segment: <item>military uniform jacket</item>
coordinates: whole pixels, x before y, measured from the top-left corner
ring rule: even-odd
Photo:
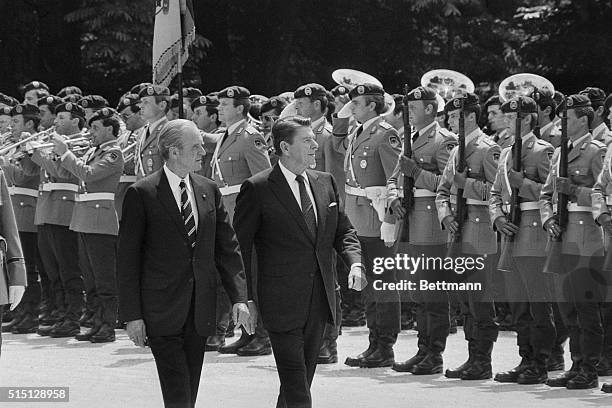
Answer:
[[[592,210],[594,219],[596,220],[604,213],[610,214],[609,208],[612,204],[612,149],[607,149],[607,150],[602,169],[594,184],[591,197],[592,197]]]
[[[538,204],[542,186],[547,178],[554,149],[550,143],[537,139],[533,132],[522,137],[521,160],[521,171],[524,177],[522,185],[518,190],[519,199],[521,203],[531,203],[532,209],[521,209],[520,228],[514,239],[514,250],[513,255],[517,257],[528,256],[541,257],[545,256],[547,236],[546,232],[542,229],[539,213]],[[507,175],[513,164],[512,147],[502,150],[500,161],[492,188],[489,203],[489,208],[492,228],[496,229],[494,223],[496,219],[507,214],[512,197],[512,193]]]
[[[332,131],[332,127],[323,116],[323,120],[312,129],[315,136],[315,139],[318,145],[318,148],[315,152],[315,156],[316,164],[314,170],[330,172],[328,167],[332,167],[331,163],[327,164],[328,158],[325,151],[327,151],[326,146],[331,143]],[[333,157],[329,157],[329,161],[333,160]]]
[[[556,149],[560,144],[561,137],[561,133],[558,127],[554,122],[550,122],[550,123],[542,127],[539,131],[539,138],[551,144]]]
[[[82,160],[77,159],[73,152],[69,152],[61,158],[61,166],[79,178],[81,182],[81,191],[75,204],[70,225],[71,230],[83,233],[117,235],[119,227],[117,215],[112,197],[116,190],[123,170],[124,164],[122,152],[116,141],[112,140],[101,145],[90,155]]]
[[[465,158],[468,176],[463,191],[463,196],[467,201],[467,217],[463,224],[462,237],[462,247],[464,253],[475,254],[492,254],[497,252],[496,233],[491,229],[488,203],[491,187],[494,181],[501,150],[500,146],[484,134],[481,130],[477,129],[477,135],[465,146]],[[437,191],[436,204],[440,224],[444,218],[454,214],[457,187],[453,182],[458,151],[456,146],[452,151],[441,178]]]
[[[450,153],[457,143],[457,137],[450,131],[442,127],[437,122],[420,133],[418,138],[412,142],[412,157],[422,170],[415,179],[414,186],[421,191],[427,190],[432,196],[415,197],[413,207],[409,214],[410,235],[409,242],[416,245],[440,245],[447,242],[447,233],[442,230],[438,221],[435,203],[435,196],[442,173],[447,164]],[[389,203],[403,195],[403,174],[398,161],[392,175],[387,182]],[[390,213],[386,218],[387,222],[393,223],[395,218]]]
[[[137,147],[133,150],[134,158],[128,161],[124,162],[124,168],[115,196],[115,206],[117,214],[119,220],[121,220],[122,208],[123,201],[128,187],[137,180],[136,171],[136,161]],[[125,140],[118,141],[121,149],[125,149],[129,145],[135,142],[140,143],[144,133],[145,128],[144,126],[136,130]]]
[[[601,142],[608,146],[612,143],[612,132],[610,131],[605,123],[602,123],[594,129],[593,130],[593,139]]]
[[[19,237],[18,230],[6,180],[4,176],[4,172],[0,169],[0,234],[6,242],[6,269],[0,272],[0,307],[5,304],[9,304],[8,291],[9,286],[26,286],[27,282],[25,264]]]
[[[211,164],[213,155],[217,144],[220,139],[223,135],[226,129],[224,127],[220,127],[210,132],[200,131],[203,141],[203,146],[206,153],[202,160],[201,170],[196,173],[211,179],[212,179],[212,168]]]
[[[4,173],[9,186],[9,192],[18,229],[21,232],[36,232],[37,229],[34,223],[37,202],[39,181],[39,174],[28,174],[23,166],[27,166],[27,162],[32,160],[26,156],[22,160],[16,161],[12,161],[7,165],[3,167]]]
[[[162,168],[164,163],[159,150],[158,143],[160,132],[164,125],[169,121],[164,117],[150,133],[149,129],[150,125],[148,123],[144,128],[140,138],[140,142],[137,146],[136,159],[136,174],[139,179],[144,177]]]
[[[577,187],[577,194],[569,196],[570,205],[577,206],[579,211],[570,211],[567,227],[563,234],[562,247],[562,252],[566,254],[588,256],[603,256],[603,250],[602,231],[593,219],[592,194],[595,181],[602,171],[606,151],[606,147],[603,143],[593,140],[590,132],[568,153],[568,175],[571,183]],[[558,165],[561,148],[557,148],[552,159],[549,174],[543,187],[540,197],[540,215],[543,226],[556,212],[557,193],[555,187],[555,181],[558,174]]]
[[[349,142],[345,143],[348,127],[348,118],[334,120],[333,137],[332,143],[339,150],[346,149],[344,161],[344,171],[346,186],[364,189],[373,186],[385,187],[387,181],[391,176],[401,150],[401,143],[397,131],[381,117],[377,117],[367,128],[358,127],[349,137]],[[353,195],[346,193],[345,211],[357,231],[358,236],[371,237],[380,237],[381,220],[370,199],[364,196]]]
[[[509,133],[507,129],[504,129],[503,131],[498,134],[494,135],[491,139],[496,143],[503,149],[507,148],[512,146],[514,142],[514,136]]]

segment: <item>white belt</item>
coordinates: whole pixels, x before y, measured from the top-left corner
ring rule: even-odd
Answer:
[[[539,210],[539,205],[537,201],[532,201],[530,202],[524,202],[520,203],[520,210],[522,211],[535,210]]]
[[[476,200],[475,199],[467,198],[466,200],[466,204],[469,205],[479,205],[488,206],[490,202],[486,201]],[[450,201],[452,204],[456,204],[457,200],[455,195],[451,195],[450,197]]]
[[[122,175],[120,178],[119,182],[122,183],[133,183],[137,181],[137,176],[135,175]]]
[[[590,212],[592,211],[592,207],[590,206],[580,206],[575,203],[569,203],[567,208],[569,212]]]
[[[22,195],[29,196],[37,198],[39,194],[38,190],[20,187],[10,186],[12,187],[8,187],[9,194],[12,196],[15,195]]]
[[[366,197],[366,193],[364,189],[347,185],[345,183],[345,191],[346,193],[351,195],[358,196]]]
[[[79,189],[78,185],[69,183],[43,183],[42,186],[42,191],[48,191],[61,190],[77,192],[79,191]]]
[[[75,201],[80,202],[91,201],[106,200],[110,200],[110,201],[114,200],[115,193],[109,193],[101,192],[99,193],[87,193],[79,194],[75,197]]]
[[[223,196],[225,196],[233,194],[239,193],[241,185],[239,184],[231,186],[223,187],[219,188],[222,195]]]
[[[427,189],[415,188],[413,191],[413,197],[436,197],[436,193],[431,191]]]

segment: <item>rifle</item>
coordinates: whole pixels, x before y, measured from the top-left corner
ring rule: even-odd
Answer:
[[[403,183],[403,189],[404,195],[402,201],[402,205],[406,212],[403,221],[400,242],[408,243],[410,235],[409,219],[408,215],[413,206],[413,195],[414,179],[404,174]],[[407,158],[412,158],[412,150],[411,143],[409,114],[408,101],[409,86],[405,83],[404,87],[403,108],[404,138],[403,153]]]
[[[563,263],[561,253],[563,237],[562,235],[567,227],[568,221],[568,211],[569,195],[558,192],[557,213],[559,226],[562,231],[558,238],[551,238],[549,252],[543,270],[544,273],[554,273],[558,274],[562,271]],[[567,98],[563,105],[562,111],[561,126],[562,130],[559,160],[558,170],[558,177],[568,177],[568,152],[567,115]]]
[[[456,205],[455,218],[459,226],[457,230],[453,235],[447,253],[447,257],[457,257],[461,255],[462,231],[466,215],[466,201],[463,196],[464,192],[463,188],[458,188],[456,195]],[[457,158],[456,172],[462,173],[465,169],[465,139],[464,104],[464,98],[459,98],[460,103],[459,130]]]
[[[522,151],[521,124],[521,99],[517,97],[518,108],[517,117],[515,123],[515,139],[512,147],[513,161],[513,170],[518,172],[522,171],[521,155]],[[513,258],[514,240],[515,236],[504,236],[504,242],[497,267],[498,271],[509,272],[514,270]],[[510,206],[510,220],[514,225],[519,226],[521,218],[519,188],[512,188],[512,194]]]

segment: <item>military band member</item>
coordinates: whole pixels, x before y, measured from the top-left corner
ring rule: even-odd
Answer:
[[[0,143],[5,143],[11,136],[11,118],[10,114],[12,106],[0,106],[0,135],[2,135],[2,140],[1,138]]]
[[[139,93],[141,114],[147,123],[143,131],[144,136],[140,138],[140,142],[137,146],[136,155],[136,174],[139,179],[156,171],[163,166],[163,162],[159,152],[158,143],[159,133],[164,124],[167,122],[166,114],[170,108],[170,92],[168,88],[159,86],[150,85],[143,88]]]
[[[412,142],[412,159],[402,155],[387,183],[390,211],[398,218],[408,217],[410,228],[409,246],[399,244],[397,250],[416,258],[423,255],[427,257],[444,257],[446,252],[447,233],[442,230],[437,218],[435,202],[437,188],[451,152],[458,142],[454,134],[439,125],[436,119],[438,104],[435,90],[422,86],[412,90],[407,96],[410,123],[416,131],[410,135]],[[393,370],[401,372],[411,372],[416,375],[429,375],[443,372],[443,354],[450,327],[448,294],[444,291],[433,292],[414,292],[412,298],[417,305],[416,316],[418,336],[418,350],[415,356],[404,362],[393,364]],[[403,207],[400,196],[404,177],[414,178],[414,205],[408,215]],[[427,270],[422,277],[431,280],[442,277],[439,270]],[[388,227],[392,235],[384,239],[388,243],[395,241],[395,229],[385,223],[382,228]]]
[[[50,96],[43,97],[38,100],[37,104],[40,111],[40,116],[41,118],[39,126],[39,130],[46,130],[52,127],[55,121],[56,114],[55,113],[55,107],[64,102],[60,97],[54,96],[48,95]]]
[[[19,101],[13,97],[10,96],[3,93],[0,93],[0,108],[5,107],[13,107],[20,103],[19,102]]]
[[[491,136],[492,140],[499,145],[502,149],[511,146],[513,142],[512,137],[507,133],[508,124],[503,113],[501,111],[501,106],[502,102],[499,95],[494,95],[487,100],[484,105],[486,109],[489,130],[494,132]]]
[[[385,111],[384,90],[378,85],[366,83],[353,88],[350,92],[352,114],[361,125],[348,136],[349,118],[335,118],[332,143],[338,151],[346,150],[344,162],[346,202],[345,211],[356,230],[363,252],[363,262],[369,282],[379,279],[385,282],[394,282],[396,278],[395,270],[388,270],[375,278],[373,271],[374,257],[392,257],[392,249],[385,247],[380,230],[386,207],[386,181],[391,175],[401,150],[401,142],[396,130],[380,116]],[[391,366],[394,362],[393,348],[400,330],[400,309],[398,292],[391,290],[377,291],[369,284],[364,295],[367,323],[369,330],[369,345],[365,351],[354,357],[347,357],[345,365],[371,368]]]
[[[24,103],[35,105],[37,104],[37,102],[41,97],[49,95],[49,87],[44,83],[40,81],[32,81],[27,84],[23,87],[24,97]]]
[[[266,144],[262,135],[252,126],[247,121],[247,115],[250,109],[249,90],[240,86],[229,86],[218,93],[219,104],[217,108],[219,113],[219,120],[225,124],[227,128],[223,136],[218,142],[212,157],[212,174],[221,191],[223,203],[232,223],[233,221],[236,199],[242,183],[251,176],[271,167]],[[261,324],[257,324],[255,336],[248,336],[244,329],[240,339],[232,344],[217,348],[220,353],[232,354],[236,353],[243,356],[271,354],[271,346],[267,333]]]
[[[225,128],[221,126],[217,107],[219,103],[217,96],[201,96],[191,101],[191,109],[192,113],[191,118],[201,132],[206,153],[202,161],[202,169],[196,173],[212,179],[212,157],[217,143],[225,132]],[[222,288],[222,285],[217,286]]]
[[[550,293],[551,283],[546,274],[542,273],[545,261],[546,245],[546,233],[541,227],[538,203],[542,186],[548,176],[550,159],[553,155],[554,149],[550,143],[538,139],[533,132],[537,124],[538,108],[532,98],[520,96],[502,104],[501,108],[509,124],[508,133],[514,137],[515,143],[521,143],[521,167],[519,172],[513,169],[512,147],[503,150],[491,192],[489,208],[493,228],[507,236],[514,236],[514,240],[506,245],[513,245],[512,256],[514,269],[504,276],[506,287],[506,296],[517,335],[518,350],[521,361],[518,366],[508,371],[496,374],[495,381],[528,384],[544,383],[548,379],[547,364],[555,338],[555,327]],[[520,224],[515,226],[509,218],[508,208],[514,190],[518,191],[520,206]],[[520,116],[521,129],[516,129],[517,114]]]
[[[72,85],[68,86],[66,86],[61,89],[57,94],[58,97],[63,98],[67,96],[68,95],[74,94],[78,95],[83,96],[83,92],[82,91],[79,87]]]
[[[492,378],[491,352],[498,335],[498,327],[495,321],[495,309],[490,295],[493,289],[487,285],[491,280],[497,248],[496,234],[490,227],[490,219],[488,209],[488,201],[491,187],[495,178],[501,148],[478,127],[480,112],[480,106],[477,95],[467,94],[463,101],[465,140],[465,169],[463,173],[456,171],[458,148],[453,150],[438,186],[436,203],[440,224],[452,235],[458,230],[458,224],[454,210],[457,190],[463,188],[463,196],[466,200],[467,214],[461,233],[462,254],[468,257],[482,257],[483,268],[465,272],[466,278],[474,282],[482,282],[483,291],[470,291],[459,293],[464,321],[464,330],[465,338],[468,342],[468,360],[456,369],[447,369],[445,375],[450,378],[460,378],[464,380],[479,380]],[[451,131],[458,131],[462,103],[459,98],[453,98],[445,106]],[[496,120],[496,123],[505,123],[505,120]]]
[[[116,245],[119,226],[113,199],[123,170],[123,157],[121,149],[117,142],[120,124],[117,112],[108,108],[102,108],[91,116],[89,122],[94,150],[89,152],[82,159],[78,159],[70,150],[62,138],[54,137],[54,152],[60,156],[61,166],[80,179],[80,191],[75,203],[69,229],[79,234],[79,260],[85,277],[87,296],[95,312],[94,325],[86,334],[92,343],[115,341],[115,325],[117,317]]]
[[[109,106],[108,101],[103,97],[99,95],[88,95],[81,98],[77,103],[85,110],[85,119],[88,123],[93,114],[99,110]]]
[[[273,167],[278,161],[278,156],[274,152],[273,141],[271,137],[271,130],[274,123],[278,120],[281,113],[287,104],[284,99],[277,96],[272,96],[269,100],[262,104],[260,117],[262,124],[262,130],[264,139],[265,139],[271,164]]]
[[[561,247],[564,270],[557,272],[562,273],[563,281],[555,295],[560,302],[559,307],[570,333],[570,351],[572,359],[572,365],[570,369],[559,376],[548,380],[547,385],[554,387],[565,387],[569,389],[585,389],[598,387],[598,377],[596,367],[601,355],[603,338],[603,330],[598,303],[606,299],[605,287],[598,282],[605,278],[601,276],[603,261],[603,244],[601,230],[598,224],[593,220],[591,194],[595,180],[602,170],[606,146],[593,138],[589,131],[595,113],[586,95],[570,95],[557,109],[558,116],[563,109],[563,104],[567,105],[567,130],[570,141],[568,160],[568,177],[558,177],[560,148],[557,148],[553,157],[549,174],[540,196],[540,213],[543,227],[551,237],[556,237],[563,233]],[[560,228],[554,206],[558,192],[568,194],[570,203],[567,209],[569,213],[568,225],[563,232]]]
[[[604,105],[606,97],[605,93],[602,89],[593,87],[588,87],[579,93],[588,96],[594,111],[594,117],[591,125],[592,127],[592,131],[593,139],[601,142],[609,146],[612,142],[612,133],[606,124],[606,110]]]

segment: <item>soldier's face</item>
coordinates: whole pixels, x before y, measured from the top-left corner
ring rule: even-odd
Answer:
[[[202,139],[199,133],[195,128],[194,131],[185,132],[183,136],[183,145],[181,148],[175,147],[170,148],[170,157],[178,168],[187,172],[200,171],[202,158],[206,153],[202,145]]]
[[[112,133],[112,126],[105,127],[100,119],[92,122],[90,129],[90,131],[92,138],[92,142],[94,146],[98,146],[101,144],[113,139],[114,137]]]
[[[296,170],[300,173],[308,168],[313,168],[316,164],[315,153],[318,148],[314,133],[312,131],[309,127],[304,126],[296,129],[292,144],[285,142],[281,142],[281,147],[283,154]]]
[[[56,132],[61,135],[67,135],[71,133],[78,125],[78,119],[76,118],[73,119],[69,112],[59,112],[56,117],[55,122],[56,128]]]
[[[43,129],[47,129],[52,126],[55,120],[55,116],[49,109],[48,105],[43,105],[38,107],[40,108],[41,120],[40,125],[41,125]]]
[[[508,131],[510,135],[516,136],[517,134],[516,123],[517,113],[513,112],[509,112],[511,113],[505,113],[504,115],[509,126],[508,127]]]
[[[299,98],[295,100],[296,104],[295,104],[298,115],[308,118],[312,118],[316,113],[315,107],[313,102],[307,97],[302,97],[304,98]]]
[[[269,110],[271,111],[262,112],[261,116],[262,122],[263,130],[265,134],[269,134],[271,131],[271,129],[274,124],[278,118],[278,114],[277,116],[275,110]]]
[[[164,108],[163,103],[165,102],[156,103],[155,96],[146,96],[141,98],[140,103],[141,113],[144,119],[148,121],[153,119],[164,113]]]
[[[501,112],[500,105],[491,105],[487,107],[487,116],[490,128],[494,131],[500,131],[508,127],[505,115]]]
[[[409,121],[412,126],[417,126],[425,123],[426,117],[426,109],[425,104],[421,101],[408,101]]]
[[[7,115],[0,115],[0,133],[4,133],[9,131],[10,126],[11,122],[11,117]]]
[[[587,116],[577,117],[574,109],[567,109],[567,131],[569,136],[578,138],[585,135],[588,131],[588,120]]]
[[[133,131],[143,126],[144,124],[141,116],[138,111],[137,113],[132,112],[131,107],[126,107],[121,112],[121,117],[126,125],[126,130]]]
[[[22,132],[26,132],[33,129],[26,129],[23,116],[21,115],[17,115],[12,117],[11,124],[12,129],[11,129],[13,137],[16,138],[20,138]]]
[[[450,130],[454,133],[458,134],[459,130],[459,123],[460,111],[459,109],[448,112],[448,123]]]
[[[25,93],[24,98],[24,102],[27,103],[34,105],[37,105],[37,102],[39,98],[39,90],[34,89],[29,91]]]
[[[167,119],[169,120],[173,120],[178,118],[179,116],[178,112],[178,108],[171,108],[166,114]]]
[[[241,106],[238,107],[234,106],[234,99],[228,98],[220,98],[219,101],[218,111],[219,115],[219,120],[227,124],[231,124],[236,122],[242,118]]]
[[[192,120],[200,130],[205,130],[210,128],[213,122],[214,118],[213,116],[209,116],[205,106],[201,106],[196,108],[193,112],[192,117],[191,115]]]
[[[365,122],[372,117],[372,113],[376,114],[373,107],[374,103],[372,102],[366,105],[366,100],[365,96],[357,96],[351,100],[351,106],[353,115],[357,121],[363,124]]]
[[[85,120],[88,124],[89,119],[92,117],[95,112],[95,110],[91,108],[84,108],[85,114]]]

